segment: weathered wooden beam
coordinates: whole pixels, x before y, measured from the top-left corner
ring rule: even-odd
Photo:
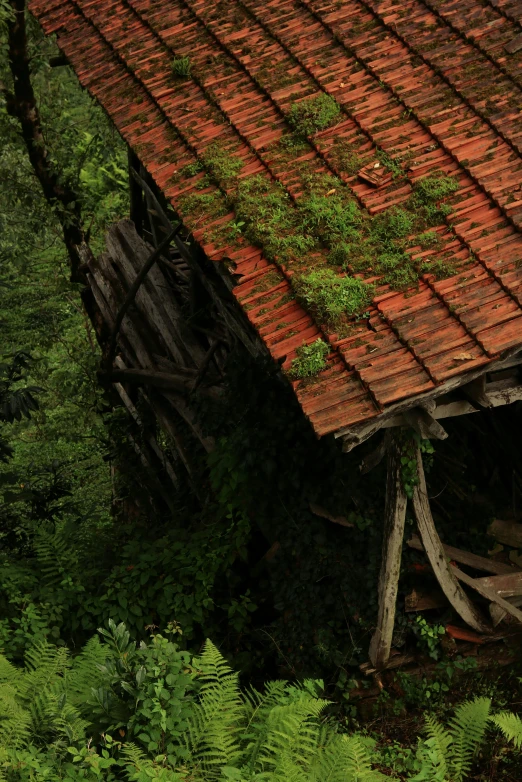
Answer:
[[[421,407],[417,407],[405,412],[404,416],[406,424],[413,428],[422,439],[436,439],[443,440],[449,436],[442,426],[427,410]]]
[[[501,543],[517,548],[522,548],[522,524],[516,522],[504,521],[496,519],[492,522],[488,528],[488,535],[494,538]]]
[[[442,545],[445,555],[450,559],[478,570],[499,575],[508,574],[515,572],[513,567],[508,564],[492,560],[448,545],[443,543]],[[418,551],[424,551],[424,547],[420,539],[417,535],[413,535],[406,543],[411,548]]]
[[[192,392],[197,375],[193,370],[188,370],[182,367],[178,367],[176,374],[160,372],[152,370],[130,369],[115,369],[106,373],[99,373],[102,379],[106,379],[111,382],[129,383],[137,385],[146,385],[167,390],[174,390],[188,393]],[[200,393],[209,396],[216,396],[216,392],[212,392],[207,388],[199,388]]]
[[[466,384],[461,388],[461,392],[474,403],[483,408],[491,408],[493,405],[491,400],[489,399],[486,388],[486,374],[481,375],[481,376]]]
[[[513,597],[522,595],[522,572],[515,572],[508,575],[499,575],[479,578],[474,580],[481,586],[494,590],[497,595],[504,598]]]
[[[451,566],[456,577],[461,581],[476,591],[482,596],[501,607],[508,613],[515,617],[518,621],[522,622],[522,612],[511,603],[501,597],[492,589],[481,584],[482,579],[474,579],[461,571],[455,566]]]
[[[418,477],[418,483],[413,490],[413,505],[418,528],[423,545],[437,580],[448,600],[459,615],[468,625],[479,632],[491,632],[491,627],[463,590],[449,564],[440,539],[436,530],[430,507],[427,490],[420,446],[415,442],[415,454]]]
[[[396,437],[392,436],[388,449],[386,495],[382,555],[381,567],[379,579],[379,603],[377,625],[370,644],[369,657],[374,667],[379,670],[387,665],[390,655],[394,627],[400,570],[407,501],[402,481],[401,466],[401,452],[400,445]]]

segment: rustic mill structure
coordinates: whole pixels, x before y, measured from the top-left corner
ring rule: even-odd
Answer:
[[[413,431],[418,480],[411,499],[420,537],[411,544],[424,550],[444,594],[462,620],[476,632],[487,634],[507,613],[522,622],[516,599],[522,592],[522,574],[505,564],[444,547],[435,528],[426,491],[420,440],[446,438],[443,420],[522,400],[522,5],[516,0],[215,0],[31,0],[28,7],[57,43],[82,84],[105,110],[129,146],[130,220],[113,225],[107,236],[107,251],[95,258],[85,244],[81,252],[88,282],[85,298],[105,352],[103,372],[138,425],[140,417],[132,397],[137,388],[179,451],[178,463],[162,466],[175,487],[179,463],[191,474],[190,460],[176,422],[182,421],[207,451],[212,448],[191,405],[196,394],[220,397],[227,353],[238,341],[252,356],[271,356],[293,387],[303,411],[318,437],[334,436],[346,452],[386,429],[381,445],[366,463],[366,470],[386,454],[388,469],[378,620],[368,654],[375,669],[385,668],[390,657],[407,501],[401,474],[404,430]],[[331,280],[335,271],[336,283],[349,277],[365,304],[330,320],[303,291],[302,280]],[[303,344],[328,346],[320,372],[310,377],[292,377],[291,370]],[[148,468],[163,456],[153,436],[139,454]],[[489,618],[470,597],[475,591],[491,602]],[[491,575],[472,579],[455,562]],[[414,228],[421,212],[425,218],[422,230]]]

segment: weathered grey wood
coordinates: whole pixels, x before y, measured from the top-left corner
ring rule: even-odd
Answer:
[[[448,545],[443,543],[442,545],[445,554],[448,558],[469,566],[477,570],[493,573],[498,575],[515,573],[515,569],[508,564],[492,560]],[[424,547],[420,539],[417,535],[414,535],[406,542],[409,547],[418,551],[424,551]]]
[[[496,603],[491,603],[489,609],[490,614],[492,622],[494,627],[497,627],[504,618],[508,615],[506,610],[502,607]],[[518,597],[506,598],[507,602],[511,603],[514,607],[520,607],[522,604],[522,596],[516,596]]]
[[[148,435],[147,440],[149,445],[159,460],[162,462],[166,472],[176,489],[178,485],[178,479],[170,461],[166,457],[153,435]],[[124,405],[139,428],[143,430],[143,424],[136,409],[127,393],[121,384],[115,382],[114,386]]]
[[[515,572],[508,575],[499,575],[479,578],[475,580],[479,585],[495,591],[497,595],[504,598],[513,597],[522,595],[522,572]]]
[[[441,542],[435,527],[429,503],[420,446],[415,442],[415,453],[418,476],[418,482],[413,491],[413,505],[418,528],[423,545],[437,580],[448,600],[459,615],[468,625],[479,632],[490,632],[491,627],[477,608],[468,597],[458,582],[449,564]]]
[[[193,374],[193,370],[188,370],[181,367],[177,369],[177,374],[173,374],[149,370],[133,369],[115,369],[107,374],[108,379],[112,382],[130,383],[140,385],[147,385],[161,389],[181,391],[187,393],[192,393],[195,378]],[[200,389],[200,393],[207,396],[216,396],[218,390],[212,390],[204,387]]]
[[[482,579],[474,579],[461,571],[455,566],[451,566],[458,579],[478,592],[482,596],[498,605],[508,613],[515,617],[518,621],[522,622],[522,612],[507,600],[501,597],[492,589],[481,584]]]
[[[388,449],[386,496],[381,569],[379,579],[379,602],[377,626],[370,643],[369,657],[376,670],[385,667],[389,660],[393,635],[404,532],[407,498],[402,484],[400,447],[396,438],[392,436]]]
[[[463,394],[473,402],[484,408],[489,408],[493,406],[491,401],[488,396],[486,389],[486,375],[484,374],[463,386],[461,390]]]
[[[153,329],[159,340],[164,346],[167,352],[176,362],[185,364],[187,357],[186,351],[181,350],[175,338],[177,330],[165,312],[160,302],[153,283],[153,270],[158,267],[152,267],[136,293],[135,302],[149,326]],[[139,268],[143,268],[147,260],[142,257],[141,248],[147,253],[147,246],[134,231],[134,236],[123,237],[119,224],[115,224],[107,233],[106,242],[108,252],[120,270],[129,288],[133,285],[139,272],[135,267],[137,253],[141,262]]]
[[[488,535],[494,538],[501,543],[517,548],[522,548],[522,523],[498,520],[494,520],[488,528]]]
[[[215,447],[215,442],[214,438],[204,434],[192,408],[188,404],[186,398],[181,394],[171,391],[162,391],[162,394],[165,398],[188,425],[204,448],[209,453],[213,451]]]
[[[383,459],[390,444],[390,433],[387,431],[378,446],[365,457],[361,463],[359,468],[362,474],[366,474],[379,465],[382,460]]]
[[[115,315],[118,306],[111,289],[103,275],[99,270],[95,269],[92,273],[88,275],[88,281],[99,309],[109,327],[113,330],[115,321]],[[152,361],[142,340],[138,334],[129,318],[124,318],[120,328],[120,332],[124,337],[134,355],[128,355],[127,360],[130,364],[137,362],[143,367],[152,367]]]
[[[417,407],[405,412],[404,416],[407,424],[413,428],[419,435],[423,439],[436,439],[443,440],[449,436],[442,426],[427,410],[421,407]]]

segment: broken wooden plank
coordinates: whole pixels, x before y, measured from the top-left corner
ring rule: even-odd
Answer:
[[[354,527],[354,524],[348,521],[345,517],[333,515],[323,508],[315,503],[310,502],[309,505],[310,509],[314,515],[328,520],[334,523],[345,527],[352,528]]]
[[[501,575],[485,577],[475,579],[481,585],[487,588],[493,589],[499,596],[504,598],[522,595],[522,572],[515,572],[509,575]]]
[[[370,643],[369,656],[374,668],[380,669],[386,666],[389,660],[393,635],[401,560],[407,500],[402,481],[401,466],[401,451],[397,438],[392,435],[388,450],[386,496],[381,569],[379,579],[379,602],[377,626]]]
[[[429,503],[420,447],[416,442],[415,449],[418,477],[418,482],[413,491],[413,505],[418,527],[423,545],[435,575],[446,597],[462,619],[470,626],[479,632],[490,632],[491,627],[463,590],[449,564],[441,542],[435,527]]]
[[[447,606],[447,600],[443,593],[434,591],[425,592],[414,589],[405,597],[405,611],[408,612],[429,610],[442,607]]]
[[[450,559],[478,570],[499,575],[508,574],[516,572],[513,567],[508,564],[495,561],[442,543],[445,555]],[[411,548],[418,551],[425,551],[422,542],[417,535],[413,535],[406,543]]]
[[[488,528],[488,534],[493,537],[498,541],[504,544],[517,548],[522,548],[522,524],[516,522],[512,522],[499,520],[494,520]]]
[[[508,615],[505,609],[495,603],[491,603],[489,609],[490,614],[492,621],[494,627],[497,627],[500,622]],[[520,607],[522,604],[522,596],[515,596],[517,597],[507,598],[507,601],[516,607]]]
[[[485,598],[505,609],[505,611],[515,617],[518,621],[522,622],[522,611],[521,611],[505,599],[496,594],[494,590],[480,584],[481,579],[474,579],[460,570],[457,566],[453,565],[451,567],[456,577],[461,581],[476,591]]]

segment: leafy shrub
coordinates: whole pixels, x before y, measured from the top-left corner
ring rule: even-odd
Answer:
[[[325,359],[330,350],[327,344],[321,339],[317,339],[316,341],[308,345],[303,345],[296,349],[297,357],[293,360],[289,375],[296,379],[312,376],[318,374],[326,365]]]
[[[336,324],[343,315],[354,316],[362,315],[370,303],[373,295],[373,287],[364,283],[362,280],[347,276],[341,277],[329,268],[317,268],[307,274],[297,275],[293,281],[298,297],[322,322]]]
[[[337,118],[340,112],[340,108],[336,101],[330,96],[324,93],[320,94],[292,104],[289,111],[288,120],[293,129],[300,137],[305,137],[330,126]]]

